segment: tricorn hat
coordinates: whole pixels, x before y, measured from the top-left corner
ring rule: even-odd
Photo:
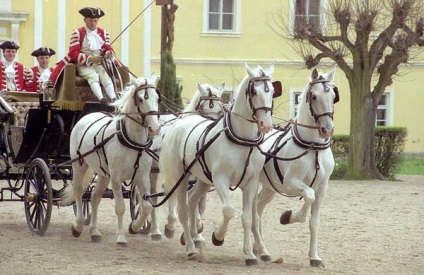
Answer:
[[[21,47],[19,47],[18,43],[17,43],[13,41],[7,41],[3,42],[0,46],[0,47],[2,50],[9,49],[13,49],[17,50]]]
[[[55,54],[55,51],[52,49],[48,47],[41,47],[36,50],[35,50],[30,54],[35,57],[44,56],[51,56]]]
[[[85,17],[92,18],[99,18],[105,15],[105,14],[100,8],[94,7],[86,7],[79,10],[79,13]]]

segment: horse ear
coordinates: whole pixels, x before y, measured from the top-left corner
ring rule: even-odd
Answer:
[[[130,78],[130,82],[136,87],[138,87],[140,85],[138,79],[134,77],[131,76]]]
[[[272,76],[272,75],[274,72],[274,63],[271,63],[266,70],[267,76]]]
[[[246,71],[249,75],[251,78],[255,77],[253,70],[249,67],[247,63],[245,63],[245,67]]]
[[[156,83],[157,75],[156,77],[156,73],[154,70],[151,75],[151,83],[154,84]]]
[[[206,91],[205,91],[202,86],[199,82],[195,82],[197,83],[197,89],[200,93],[201,95],[205,96],[206,95]]]
[[[328,76],[326,77],[329,82],[333,82],[335,77],[336,69],[336,67],[334,66],[332,71],[326,75]]]
[[[319,74],[317,69],[315,67],[312,71],[311,76],[311,81],[316,80],[318,78]]]
[[[218,95],[220,98],[225,90],[225,82],[221,84],[218,88]]]

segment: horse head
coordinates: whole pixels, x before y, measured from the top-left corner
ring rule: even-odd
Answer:
[[[273,101],[274,89],[273,85],[271,81],[274,70],[274,64],[269,65],[269,67],[264,71],[259,65],[256,69],[252,69],[245,63],[245,68],[248,75],[245,81],[249,81],[246,84],[246,96],[249,102],[250,107],[252,112],[252,118],[257,124],[259,131],[263,133],[267,133],[272,129],[273,125],[272,117]]]
[[[209,84],[201,84],[197,81],[197,90],[192,100],[195,105],[196,103],[195,110],[199,115],[215,120],[222,114],[223,110],[223,105],[221,99],[222,94],[225,88],[225,83],[223,83],[217,88],[216,88]]]
[[[160,96],[159,90],[155,87],[156,75],[154,71],[149,79],[144,77],[136,78],[132,78],[131,81],[132,85],[126,87],[122,97],[110,105],[112,105],[120,107],[120,113],[128,115],[133,114],[137,114],[140,116],[134,119],[141,125],[147,128],[150,136],[155,136],[159,134],[161,126],[158,120]]]
[[[309,83],[302,94],[302,103],[309,107],[310,120],[317,125],[319,132],[320,138],[328,138],[333,135],[334,125],[333,121],[334,107],[334,103],[339,102],[339,96],[337,88],[333,83],[335,75],[335,68],[329,73],[319,73],[317,69],[312,70]]]

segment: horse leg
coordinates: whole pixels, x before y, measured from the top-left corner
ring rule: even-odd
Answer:
[[[320,188],[316,193],[316,198],[311,207],[311,216],[309,221],[310,237],[310,246],[309,250],[310,266],[313,267],[324,267],[322,260],[318,255],[317,242],[318,233],[320,221],[320,210],[322,203],[327,191],[327,184],[323,184]]]
[[[205,195],[203,195],[200,199],[200,200],[196,209],[196,219],[197,229],[199,234],[203,232],[203,230],[204,226],[202,221],[202,217],[205,211],[206,205],[206,195],[210,188],[210,185],[209,188]]]
[[[271,259],[270,255],[267,251],[264,244],[261,223],[261,216],[259,216],[258,209],[258,196],[255,196],[254,201],[252,207],[252,218],[253,216],[252,230],[254,237],[254,241],[253,250],[257,256],[257,253],[262,261],[270,261]],[[268,200],[271,196],[271,200],[272,199],[275,192],[272,192],[272,195],[266,197]],[[261,215],[266,204],[264,205],[260,205],[264,208],[261,209]],[[261,192],[262,194],[262,189]]]
[[[263,187],[262,188],[258,195],[257,204],[257,211],[259,218],[259,232],[262,237],[263,240],[264,238],[263,230],[262,225],[262,218],[263,212],[266,206],[267,205],[272,201],[276,194],[277,193],[273,190]],[[256,246],[254,244],[254,250]]]
[[[213,180],[215,185],[216,191],[220,198],[222,203],[222,209],[223,219],[216,229],[214,231],[212,235],[212,243],[216,246],[221,246],[224,242],[225,235],[228,229],[228,225],[230,220],[234,217],[235,213],[235,209],[230,196],[228,189],[229,184],[222,184],[222,180]]]
[[[243,229],[244,229],[244,240],[243,251],[245,255],[245,262],[247,266],[259,264],[257,258],[253,252],[253,247],[251,243],[251,232],[255,221],[256,223],[254,233],[255,240],[258,244],[259,252],[264,254],[264,257],[267,256],[269,257],[269,253],[267,253],[261,238],[259,234],[258,226],[258,220],[256,212],[257,208],[253,206],[256,202],[256,198],[258,189],[257,180],[255,184],[252,180],[251,183],[242,189],[243,199],[243,211],[241,216]]]
[[[120,181],[112,179],[111,177],[110,182],[112,187],[115,203],[115,212],[117,216],[117,232],[116,230],[117,239],[116,243],[119,245],[125,246],[127,243],[123,227],[123,216],[125,212],[125,205],[122,192],[122,184]]]
[[[153,208],[151,204],[148,200],[143,200],[142,198],[143,194],[145,194],[149,195],[150,193],[150,180],[149,175],[136,175],[135,179],[137,179],[132,183],[137,185],[138,193],[137,195],[140,202],[141,202],[139,206],[139,215],[136,220],[131,222],[129,229],[130,233],[132,233],[136,234],[141,228],[151,213]]]
[[[188,175],[186,176],[178,188],[177,187],[176,193],[178,201],[177,206],[178,215],[179,219],[184,231],[185,239],[186,251],[189,259],[196,259],[197,253],[193,239],[190,232],[188,216],[187,197]]]
[[[203,182],[198,179],[195,185],[189,194],[188,199],[188,204],[190,223],[190,229],[191,227],[190,233],[193,238],[196,245],[201,244],[204,240],[201,234],[201,229],[198,225],[201,223],[200,208],[200,202],[205,200],[205,196],[210,188],[210,185]],[[203,209],[202,214],[204,211],[204,202],[203,205]],[[183,235],[181,239],[185,238]]]
[[[107,187],[109,182],[108,177],[98,175],[98,181],[92,193],[91,194],[91,204],[92,210],[90,224],[90,230],[91,240],[94,242],[100,242],[102,237],[102,235],[98,230],[97,222],[98,218],[98,207],[102,198],[103,194]]]
[[[157,208],[153,207],[151,214],[151,227],[150,232],[152,241],[153,240],[161,240],[162,238],[162,233],[161,233],[158,219],[157,214]],[[150,173],[151,194],[153,194],[157,192],[157,182],[158,176],[159,175]],[[152,200],[155,205],[157,202],[157,198],[153,198]]]
[[[282,224],[286,224],[299,222],[302,223],[306,221],[306,217],[312,203],[314,202],[315,198],[315,191],[311,188],[306,186],[301,194],[303,196],[304,202],[304,203],[299,211],[295,211],[289,210],[283,213],[280,218],[280,223]]]
[[[74,237],[79,237],[83,229],[84,223],[84,217],[82,203],[82,197],[84,193],[83,187],[83,181],[85,173],[88,167],[86,163],[83,163],[80,167],[79,163],[72,163],[74,173],[73,180],[73,192],[75,200],[76,208],[76,214],[75,223],[71,227],[71,232]]]
[[[167,238],[170,239],[174,237],[174,236],[176,225],[177,218],[176,211],[177,200],[175,196],[171,196],[168,201],[168,221],[165,225],[164,233]]]

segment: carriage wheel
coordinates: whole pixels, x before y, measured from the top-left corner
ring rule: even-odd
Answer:
[[[82,203],[83,211],[84,221],[84,225],[89,225],[91,220],[91,210],[90,201],[85,199],[83,199]],[[77,212],[76,205],[74,202],[73,207],[73,208],[75,216],[77,215]]]
[[[42,236],[46,233],[51,217],[53,198],[51,181],[50,172],[48,167],[44,160],[37,158],[32,161],[27,171],[24,190],[24,205],[27,222],[29,229],[35,234]]]
[[[132,186],[131,184],[130,199],[129,197],[130,203],[130,210],[131,220],[133,221],[137,219],[140,213],[139,212],[139,208],[138,206],[140,202],[139,203],[138,196],[138,188],[133,184]],[[139,233],[145,235],[149,234],[151,225],[149,222],[145,222],[147,223],[140,229]]]

